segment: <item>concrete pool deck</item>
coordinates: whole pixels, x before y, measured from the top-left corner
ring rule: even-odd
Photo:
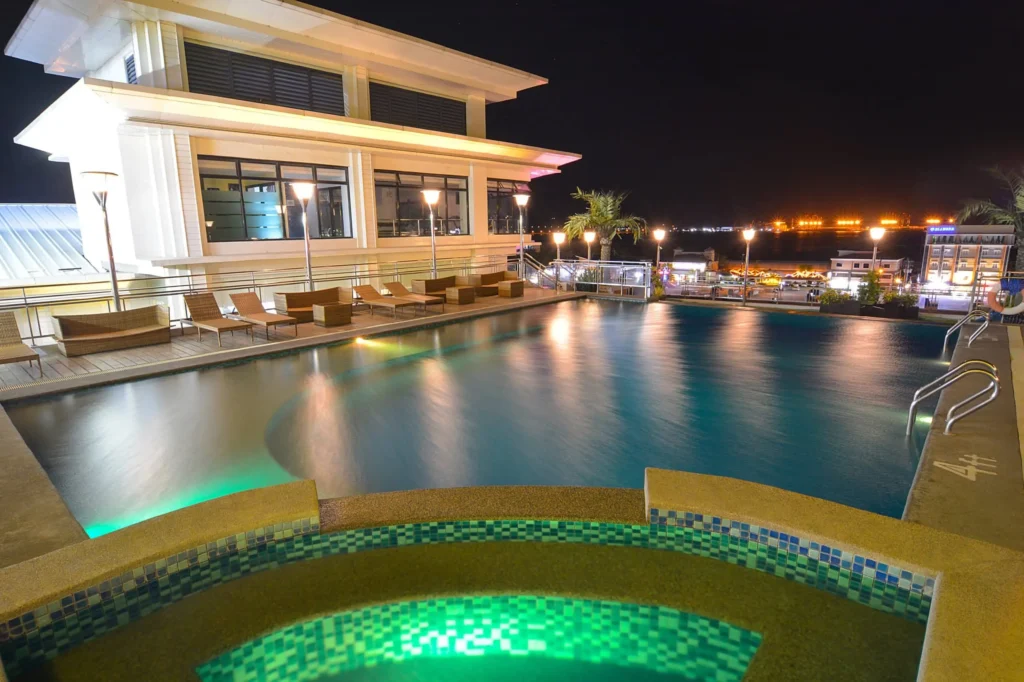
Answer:
[[[1024,551],[1024,474],[1019,416],[1024,410],[1024,347],[1019,326],[992,325],[968,349],[967,338],[976,326],[964,326],[953,353],[950,368],[970,359],[985,360],[997,366],[1002,390],[994,402],[956,423],[950,435],[944,435],[945,416],[950,407],[983,387],[986,381],[980,376],[966,378],[947,388],[941,394],[903,516],[905,520]]]
[[[521,298],[486,297],[465,305],[446,305],[443,313],[430,311],[412,316],[404,314],[397,317],[361,311],[352,316],[352,323],[341,327],[322,328],[310,323],[300,324],[295,338],[291,327],[271,330],[269,342],[262,329],[257,329],[252,343],[247,333],[223,336],[223,348],[218,347],[215,335],[209,335],[200,343],[194,328],[172,329],[170,343],[93,354],[69,358],[59,353],[56,344],[38,345],[44,376],[40,378],[37,371],[27,369],[27,363],[0,365],[0,402],[76,390],[102,384],[119,382],[277,353],[327,345],[359,337],[391,333],[459,321],[479,316],[497,314],[560,301],[585,298],[588,294],[527,288]]]

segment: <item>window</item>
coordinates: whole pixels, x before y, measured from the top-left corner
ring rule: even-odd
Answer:
[[[315,198],[309,202],[306,214],[310,238],[352,238],[352,233],[347,174],[346,168],[229,159],[210,157],[198,157],[208,241],[223,242],[254,240],[303,239],[302,204],[295,195],[292,185],[296,182],[316,182]]]
[[[860,268],[860,264],[858,263],[854,263],[853,266],[855,268]]]
[[[371,120],[380,122],[464,135],[466,134],[466,102],[431,95],[371,81],[369,84]]]
[[[513,198],[515,194],[530,194],[529,183],[504,180],[492,180],[488,179],[488,231],[493,234],[518,234],[518,228],[519,210]],[[527,211],[524,211],[524,229],[528,224],[526,218]]]
[[[126,82],[130,84],[138,84],[134,54],[130,54],[124,57],[125,76],[126,74]]]
[[[386,171],[374,171],[377,219],[377,232],[379,238],[430,236],[428,207],[421,193],[423,189],[440,189],[441,195],[435,211],[435,235],[466,235],[470,234],[467,178]]]
[[[843,267],[843,263],[841,262],[837,262],[836,264],[836,268],[839,269],[840,269]]]
[[[189,87],[190,92],[220,96],[342,116],[345,115],[342,75],[215,48],[186,41],[185,48]]]

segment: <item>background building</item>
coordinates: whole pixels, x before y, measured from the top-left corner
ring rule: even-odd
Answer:
[[[872,251],[858,251],[840,250],[837,257],[831,259],[831,263],[828,274],[829,282],[832,288],[856,291],[859,287],[864,276],[874,267],[879,274],[880,284],[884,287],[888,287],[906,282],[909,276],[909,261],[905,258],[890,259],[879,256],[876,260],[872,261]]]
[[[1014,242],[1014,227],[1010,225],[933,225],[928,228],[924,248],[921,283],[933,288],[970,289],[978,278],[997,276],[1006,271],[1012,246]]]

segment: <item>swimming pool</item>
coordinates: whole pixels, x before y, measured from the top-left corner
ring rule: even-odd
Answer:
[[[6,405],[9,415],[86,531],[94,537],[155,515],[235,491],[302,478],[315,478],[321,497],[431,487],[526,484],[639,487],[646,465],[748,479],[896,517],[901,513],[920,451],[903,439],[904,419],[912,391],[945,370],[939,358],[944,328],[938,326],[694,306],[646,305],[585,300],[561,303],[370,340]]]

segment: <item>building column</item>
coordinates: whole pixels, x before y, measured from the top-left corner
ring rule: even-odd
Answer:
[[[487,185],[487,172],[485,166],[473,163],[470,167],[468,181],[469,215],[472,234],[472,243],[477,244],[484,244],[489,241],[488,220]]]
[[[132,35],[138,83],[145,86],[176,90],[185,90],[183,47],[182,38],[177,26],[168,22],[138,21],[132,23]]]
[[[352,199],[353,235],[359,248],[376,248],[377,240],[375,196],[372,155],[367,152],[352,152],[350,176]]]
[[[367,69],[361,65],[353,67],[346,67],[343,74],[343,85],[345,100],[345,109],[347,117],[370,120],[369,82]]]
[[[474,95],[469,95],[467,102],[467,134],[469,137],[486,138],[486,101],[482,96]]]

